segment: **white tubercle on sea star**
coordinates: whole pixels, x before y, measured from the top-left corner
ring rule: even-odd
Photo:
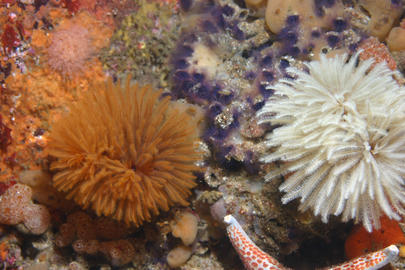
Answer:
[[[257,246],[254,243],[245,232],[235,218],[231,215],[224,216],[224,222],[229,225],[227,227],[227,232],[232,244],[239,255],[246,269],[251,270],[284,270],[291,269],[285,267],[274,258],[263,251]],[[398,258],[399,250],[394,244],[383,249],[357,258],[343,264],[326,268],[326,270],[377,270]]]

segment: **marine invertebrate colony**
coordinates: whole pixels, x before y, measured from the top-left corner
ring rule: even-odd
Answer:
[[[383,62],[372,67],[374,59],[363,60],[357,65],[358,53],[349,59],[345,54],[328,59],[323,55],[320,61],[313,61],[305,64],[308,72],[288,67],[287,72],[295,79],[283,79],[271,87],[275,92],[258,114],[262,123],[283,124],[268,135],[266,144],[270,148],[277,147],[274,151],[261,158],[263,162],[272,162],[278,160],[284,161],[279,171],[272,171],[265,178],[269,180],[280,175],[289,175],[279,189],[286,192],[282,200],[286,203],[300,197],[300,210],[312,209],[316,215],[320,214],[326,223],[329,215],[341,215],[344,221],[354,218],[356,222],[361,221],[368,231],[379,227],[379,219],[384,214],[393,219],[399,219],[401,214],[405,213],[404,205],[405,201],[404,183],[405,171],[404,161],[405,155],[405,140],[404,89],[392,77],[393,73]]]
[[[277,20],[279,30],[273,35],[266,30],[264,20],[256,18],[252,11],[241,7],[233,1],[220,0],[218,1],[186,1],[181,5],[190,16],[190,20],[183,29],[170,61],[173,71],[171,75],[173,98],[186,98],[188,102],[200,104],[207,113],[207,124],[202,138],[209,146],[215,159],[221,166],[230,170],[243,169],[252,174],[258,173],[258,149],[251,139],[261,132],[244,132],[257,125],[252,120],[257,112],[273,92],[272,88],[268,87],[280,78],[286,76],[285,69],[290,65],[295,65],[299,59],[308,59],[322,51],[334,48],[356,48],[362,36],[351,28],[349,22],[339,15],[344,11],[333,12],[342,5],[337,3],[319,7],[325,14],[322,19],[315,15],[315,1],[289,1],[283,4],[279,1],[268,1],[273,10],[271,18]],[[316,26],[311,21],[319,20],[326,22]],[[304,18],[299,11],[306,9]],[[255,0],[248,2],[252,3],[265,2]],[[249,146],[241,141],[249,142]],[[276,15],[282,10],[282,14]]]
[[[253,242],[244,231],[236,219],[231,215],[224,216],[224,221],[227,225],[227,233],[233,245],[245,266],[249,270],[266,270],[270,269],[277,270],[285,270],[289,269],[282,265],[274,258],[264,252],[258,247]],[[395,245],[390,246],[373,253],[362,256],[348,262],[336,266],[328,267],[327,270],[348,270],[352,269],[361,270],[368,270],[379,269],[397,258],[399,251]]]
[[[92,47],[90,33],[86,28],[78,25],[73,25],[69,28],[59,30],[54,32],[51,39],[51,45],[48,51],[49,56],[48,63],[53,69],[59,71],[65,76],[69,76],[71,77],[82,71],[84,63],[91,57],[94,51]]]
[[[6,190],[4,194],[0,195],[0,224],[15,225],[21,223],[23,223],[30,233],[35,234],[42,234],[49,228],[51,216],[47,208],[43,205],[35,204],[31,201],[32,190],[29,186],[21,184],[14,184]]]
[[[94,66],[100,49],[106,46],[109,42],[109,38],[112,34],[112,29],[108,27],[85,11],[76,14],[72,19],[63,19],[50,34],[49,41],[44,37],[42,42],[49,43],[48,49],[45,54],[48,63],[50,67],[60,73],[63,77],[67,78],[82,77],[83,73],[88,70],[90,66]],[[41,34],[37,33],[38,46],[41,42]]]
[[[196,127],[188,114],[175,108],[168,97],[160,99],[161,91],[154,91],[149,87],[130,86],[129,80],[124,88],[111,82],[86,93],[77,104],[71,106],[69,115],[54,125],[50,136],[49,153],[58,159],[51,164],[51,169],[58,171],[52,181],[56,188],[67,193],[67,197],[85,208],[91,207],[99,215],[111,216],[117,220],[132,223],[138,226],[145,221],[150,221],[152,216],[158,214],[160,210],[167,210],[174,204],[187,205],[186,197],[191,194],[190,189],[195,187],[193,171],[199,170],[195,163],[199,158],[199,154],[195,151]]]

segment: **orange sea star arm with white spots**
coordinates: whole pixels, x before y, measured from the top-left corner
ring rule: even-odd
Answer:
[[[229,225],[227,227],[227,232],[232,244],[239,255],[247,270],[285,270],[289,269],[280,264],[277,260],[266,253],[253,243],[253,242],[248,236],[237,221],[231,214],[224,217],[224,222]],[[393,245],[379,251],[365,255],[337,266],[328,267],[326,270],[376,270],[386,265],[397,258],[399,252],[397,246]]]
[[[333,267],[327,269],[331,270],[376,270],[386,265],[398,257],[399,251],[395,245],[391,245],[381,250],[362,256],[340,265]]]
[[[228,235],[235,249],[239,255],[243,263],[248,270],[266,270],[270,269],[279,270],[284,270],[288,269],[283,266],[275,259],[263,251],[257,246],[253,242],[248,236],[237,221],[232,215],[226,215],[224,221],[228,224],[227,229]]]

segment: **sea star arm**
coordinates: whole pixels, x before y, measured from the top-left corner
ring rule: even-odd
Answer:
[[[279,270],[284,270],[288,269],[283,266],[275,259],[263,251],[257,246],[254,243],[248,236],[242,228],[236,219],[232,215],[228,215],[224,217],[224,222],[228,224],[227,228],[227,232],[232,244],[239,255],[246,269],[251,270],[260,270],[258,269],[266,270],[270,269]]]
[[[229,225],[227,227],[227,232],[232,244],[239,255],[246,269],[251,270],[285,270],[290,269],[285,267],[274,258],[263,251],[250,239],[236,219],[231,215],[224,216],[224,222]],[[381,250],[357,258],[348,262],[339,265],[326,268],[326,270],[376,270],[386,265],[397,258],[399,252],[397,247],[394,244]]]
[[[368,254],[362,256],[340,265],[329,268],[327,270],[348,270],[352,269],[359,270],[376,270],[386,265],[397,258],[399,251],[395,245],[391,245],[381,250]]]

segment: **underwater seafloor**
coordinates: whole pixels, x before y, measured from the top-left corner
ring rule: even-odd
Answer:
[[[292,170],[267,182],[264,177],[284,165],[280,158],[267,162],[262,158],[269,154],[268,136],[283,125],[259,120],[258,113],[277,92],[277,83],[280,79],[295,80],[289,72],[290,66],[308,73],[308,62],[345,53],[358,56],[360,61],[385,62],[390,83],[397,84],[399,97],[405,89],[405,1],[397,0],[55,0],[0,0],[0,269],[131,269],[236,270],[244,268],[226,233],[223,217],[232,213],[255,244],[287,267],[301,270],[324,268],[394,244],[400,249],[399,258],[383,269],[405,269],[405,224],[400,221],[401,212],[396,205],[404,205],[404,169],[399,169],[399,202],[380,203],[382,195],[377,192],[375,210],[354,213],[376,214],[381,226],[373,224],[371,234],[361,224],[367,224],[367,217],[342,218],[331,213],[325,224],[311,205],[299,212],[302,194],[284,205],[282,199],[285,194],[278,187],[296,171]],[[103,92],[97,92],[107,80],[123,87],[128,79],[139,85],[127,89],[140,92],[143,85],[151,85],[141,94],[134,94],[134,102],[119,98],[110,84]],[[146,108],[152,101],[145,98],[152,89],[162,89],[162,96],[173,100],[156,111]],[[134,113],[133,102],[142,107],[139,120],[125,118],[127,111]],[[164,129],[159,121],[179,121]],[[401,148],[393,158],[405,158]],[[297,148],[307,149],[312,146],[296,144]],[[141,142],[152,138],[146,147]],[[372,74],[373,65],[365,74]],[[384,134],[394,129],[387,127]]]

